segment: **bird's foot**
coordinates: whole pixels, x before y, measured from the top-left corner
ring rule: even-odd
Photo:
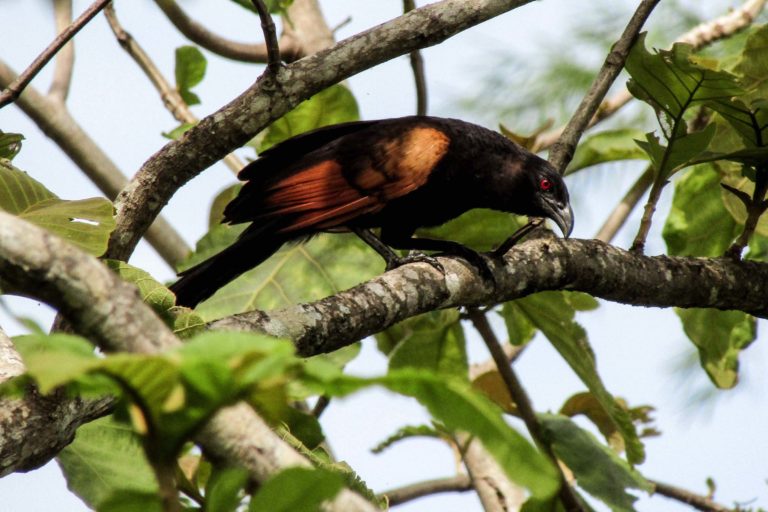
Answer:
[[[445,274],[445,270],[442,264],[434,257],[418,252],[412,251],[406,256],[392,258],[387,260],[386,269],[387,271],[392,270],[406,264],[420,262],[429,264],[441,273]]]

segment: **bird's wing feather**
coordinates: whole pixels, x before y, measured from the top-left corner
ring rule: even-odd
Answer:
[[[345,167],[342,159],[330,158],[312,163],[268,184],[254,201],[242,202],[240,208],[248,208],[247,220],[264,221],[279,218],[287,221],[279,231],[289,233],[307,229],[322,230],[343,226],[357,217],[378,212],[390,201],[414,191],[425,183],[439,161],[447,151],[450,137],[435,127],[416,126],[388,137],[382,136],[372,140],[349,141],[350,144],[368,143],[358,148],[355,168]],[[226,215],[232,220],[236,217],[233,211]]]

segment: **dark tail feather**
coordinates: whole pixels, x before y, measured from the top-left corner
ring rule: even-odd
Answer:
[[[264,240],[265,237],[251,237],[246,231],[243,236],[233,244],[214,256],[180,273],[180,279],[169,287],[177,297],[176,304],[192,308],[212,295],[219,289],[245,272],[255,267],[271,256],[284,244],[286,240]]]

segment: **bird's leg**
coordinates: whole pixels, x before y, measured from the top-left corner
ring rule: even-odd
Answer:
[[[483,255],[472,249],[454,241],[407,237],[401,238],[387,237],[386,233],[383,233],[383,237],[387,242],[391,246],[402,249],[410,249],[432,251],[438,251],[447,256],[457,256],[464,259],[474,266],[485,280],[495,284],[492,270]]]
[[[493,257],[498,258],[502,257],[518,242],[525,236],[543,223],[544,219],[540,218],[531,218],[525,225],[516,230],[513,234],[491,253]]]
[[[373,234],[370,230],[362,228],[355,228],[349,229],[353,232],[383,257],[386,263],[386,271],[391,270],[407,263],[422,262],[428,263],[444,274],[444,268],[435,258],[424,254],[410,254],[404,257],[400,256],[378,237]],[[408,247],[400,247],[398,248],[408,249]]]

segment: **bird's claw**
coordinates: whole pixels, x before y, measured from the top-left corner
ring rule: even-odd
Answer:
[[[402,257],[394,258],[388,261],[386,267],[387,271],[392,270],[406,264],[420,262],[429,264],[441,273],[445,274],[445,270],[442,264],[434,257],[418,252],[412,252],[407,255]]]

